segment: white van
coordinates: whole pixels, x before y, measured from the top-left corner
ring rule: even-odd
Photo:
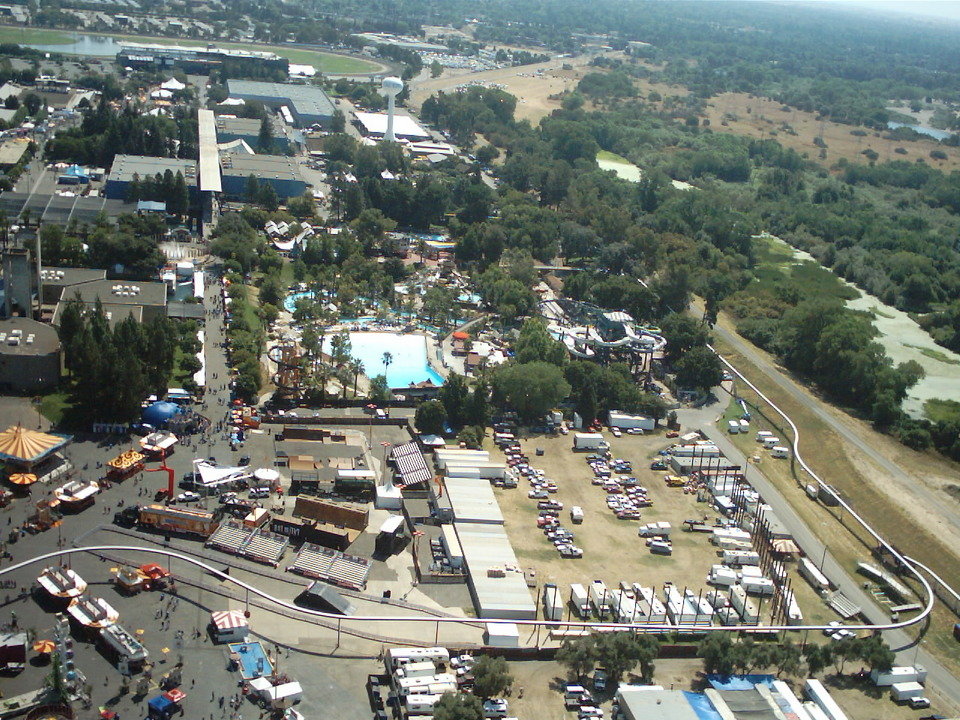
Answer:
[[[771,449],[776,446],[780,444],[780,439],[774,436],[770,436],[762,439],[762,445],[767,449]]]
[[[739,421],[733,420],[728,421],[728,432],[731,434],[739,434],[741,430],[741,426]]]
[[[782,446],[774,446],[771,450],[771,456],[775,458],[787,458],[790,456],[790,452],[789,448]]]
[[[762,430],[757,432],[756,437],[756,442],[763,442],[766,438],[774,436],[771,431]]]

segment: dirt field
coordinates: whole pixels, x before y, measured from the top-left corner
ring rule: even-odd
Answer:
[[[415,83],[411,88],[410,103],[418,109],[426,98],[439,91],[452,92],[459,86],[465,84],[503,85],[505,90],[518,98],[515,116],[519,119],[527,119],[535,123],[560,106],[560,102],[549,97],[574,88],[585,71],[583,67],[594,55],[555,59],[543,63],[484,71],[475,73],[449,72],[437,78],[426,79]],[[562,69],[565,64],[572,66],[570,70]]]
[[[712,589],[705,581],[710,566],[721,561],[707,534],[682,532],[684,519],[706,517],[711,525],[718,516],[713,509],[682,489],[668,487],[662,479],[666,473],[649,470],[649,464],[658,451],[670,443],[661,432],[654,435],[613,437],[606,434],[613,456],[633,461],[633,474],[649,492],[654,506],[643,510],[641,521],[620,520],[607,508],[603,489],[590,483],[593,475],[586,463],[587,453],[571,452],[572,436],[545,437],[521,441],[534,467],[541,469],[559,486],[559,492],[550,496],[564,503],[563,525],[575,533],[575,543],[585,551],[582,559],[563,559],[536,526],[537,501],[527,497],[528,486],[524,479],[516,490],[495,490],[515,552],[522,565],[536,569],[538,586],[553,582],[567,595],[571,583],[585,584],[600,579],[611,589],[618,588],[621,581],[636,582],[659,589],[667,582],[696,591]],[[673,524],[673,556],[652,555],[637,534],[638,524],[663,520]],[[813,621],[829,621],[837,618],[820,600],[811,588],[790,568],[793,586],[805,617]],[[569,508],[576,504],[584,508],[585,520],[580,526],[569,521]],[[769,601],[757,602],[765,619]],[[534,456],[537,447],[545,450],[543,457]],[[495,458],[500,451],[491,448]]]
[[[942,145],[934,140],[894,141],[885,139],[874,129],[817,120],[815,114],[792,109],[787,112],[782,110],[783,105],[772,100],[741,93],[725,93],[710,99],[707,105],[707,116],[714,131],[734,133],[756,138],[772,138],[789,147],[828,167],[833,165],[841,158],[862,163],[869,162],[861,152],[869,148],[878,153],[880,161],[897,160],[915,161],[921,158],[929,164],[947,172],[960,168],[960,149]],[[827,147],[825,159],[819,159],[820,148],[813,142],[820,134]],[[947,156],[947,160],[933,160],[928,153],[935,149],[942,150]],[[850,134],[854,129],[866,132],[866,136],[860,137]],[[792,134],[783,128],[787,124],[797,134]],[[896,153],[895,148],[903,148],[907,154]],[[726,119],[727,125],[721,124]]]

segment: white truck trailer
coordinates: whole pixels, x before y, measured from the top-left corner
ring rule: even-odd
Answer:
[[[748,596],[746,590],[740,585],[733,585],[730,589],[729,597],[731,605],[737,612],[745,624],[757,624],[759,621],[759,615],[756,606]]]
[[[606,450],[609,446],[600,433],[574,433],[573,451],[585,452],[601,450]]]
[[[589,595],[587,591],[582,584],[576,583],[570,584],[570,598],[576,612],[583,619],[588,619],[591,615]]]
[[[809,558],[805,557],[800,557],[798,564],[798,569],[799,573],[815,590],[822,591],[829,590],[830,586],[829,580]]]
[[[626,414],[612,409],[608,414],[608,426],[623,429],[639,428],[643,430],[652,430],[656,427],[654,419],[643,416]]]

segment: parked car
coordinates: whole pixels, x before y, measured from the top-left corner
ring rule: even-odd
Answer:
[[[667,470],[668,467],[665,461],[661,460],[654,460],[650,465],[650,470]]]
[[[505,718],[507,715],[508,707],[507,700],[500,698],[492,698],[484,701],[483,706],[484,717],[490,720]]]
[[[197,502],[201,500],[201,496],[197,493],[192,491],[188,491],[181,493],[174,498],[174,502],[181,503]]]
[[[619,427],[611,427],[611,433],[614,437],[619,438],[623,435]]]
[[[249,499],[258,499],[265,498],[269,497],[271,492],[269,488],[252,488],[249,492]]]
[[[675,430],[671,430],[666,433],[665,437],[668,438],[675,438],[679,437],[679,432]]]

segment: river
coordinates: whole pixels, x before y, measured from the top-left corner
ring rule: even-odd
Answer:
[[[956,397],[960,381],[960,355],[936,344],[928,334],[908,314],[886,304],[840,277],[840,280],[859,293],[859,297],[846,302],[847,307],[872,313],[874,317],[873,323],[879,333],[877,339],[895,364],[912,360],[916,361],[925,371],[926,376],[910,389],[902,406],[904,411],[914,417],[924,416],[924,403],[931,399],[952,399]],[[794,248],[779,238],[767,235],[785,246],[797,260],[818,261],[808,253]],[[936,354],[948,362],[924,354],[923,350]]]

